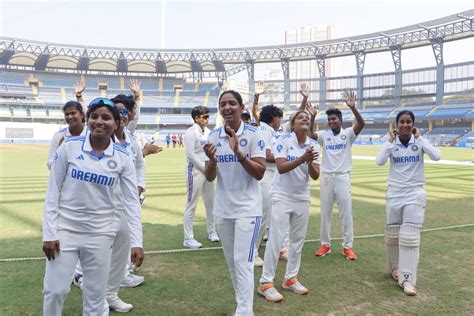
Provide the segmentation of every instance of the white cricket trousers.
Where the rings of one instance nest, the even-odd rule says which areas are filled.
[[[260,281],[261,284],[275,281],[274,280],[279,258],[279,252],[289,226],[288,260],[284,279],[287,280],[297,276],[300,268],[302,251],[307,230],[309,217],[309,211],[310,201],[284,201],[280,199],[273,199],[273,203],[271,221],[269,233],[269,238],[266,245],[262,275]]]
[[[46,261],[46,265],[44,283],[44,295],[43,314],[46,316],[60,316],[62,311],[65,298],[70,289],[71,277],[78,260],[81,261],[84,276],[83,287],[83,315],[92,316],[102,315],[104,311],[104,305],[107,283],[109,275],[112,246],[115,234],[105,235],[81,234],[61,230],[58,232],[60,244],[60,253],[56,255],[56,259],[51,261]]]
[[[254,277],[254,266],[253,262],[255,245],[260,227],[261,217],[228,218],[224,218],[216,216],[216,222],[228,268],[231,278],[235,294],[237,305],[235,316],[248,316],[253,315]]]
[[[194,217],[199,197],[202,194],[206,211],[206,217],[207,229],[208,235],[215,230],[215,220],[213,214],[215,191],[215,184],[206,180],[205,175],[200,171],[195,168],[191,162],[188,162],[186,174],[187,180],[187,201],[184,212],[184,239],[194,239],[193,226]]]
[[[124,277],[128,272],[127,266],[130,261],[130,239],[129,228],[122,209],[120,211],[120,227],[113,242],[111,262],[106,294],[106,299],[111,300],[117,298],[121,283]]]
[[[350,173],[322,173],[320,183],[321,222],[320,235],[321,244],[331,245],[330,236],[332,211],[334,200],[337,203],[339,211],[339,218],[341,226],[343,241],[342,246],[348,248],[352,248],[353,244],[353,229],[352,206],[351,184],[350,177]]]
[[[257,254],[262,240],[264,235],[266,231],[266,227],[270,227],[270,221],[272,209],[272,205],[271,190],[273,180],[275,172],[266,170],[263,179],[259,182],[261,190],[262,200],[262,213],[261,228],[259,232],[257,241],[255,245],[255,253]]]

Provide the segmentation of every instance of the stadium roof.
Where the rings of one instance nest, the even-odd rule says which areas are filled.
[[[192,73],[207,74],[223,73],[228,76],[245,69],[245,62],[259,63],[304,60],[339,57],[363,53],[372,53],[386,51],[396,48],[404,49],[429,45],[434,41],[452,41],[474,36],[473,22],[474,18],[474,10],[468,10],[460,13],[418,24],[380,32],[332,40],[285,45],[237,48],[195,49],[166,49],[162,50],[152,49],[119,48],[46,43],[39,41],[0,37],[0,67],[13,68],[29,68],[41,71],[65,71],[155,74],[161,75],[181,73]]]

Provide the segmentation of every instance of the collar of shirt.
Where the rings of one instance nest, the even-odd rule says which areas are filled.
[[[410,139],[408,143],[408,144],[412,144],[416,142],[415,141],[414,135],[411,135]],[[396,144],[399,145],[403,145],[403,144],[400,140],[398,136],[395,141]]]
[[[235,132],[237,136],[241,136],[242,135],[244,131],[244,126],[246,125],[241,119],[239,129]],[[219,135],[220,138],[224,138],[228,136],[226,133],[225,128],[226,127],[225,123],[222,127],[220,132]]]
[[[260,122],[260,126],[261,125],[270,130],[272,134],[272,136],[275,132],[275,130],[269,125],[264,122]]]
[[[113,156],[114,152],[113,146],[114,142],[110,138],[110,143],[106,149],[101,155],[97,156],[95,154],[90,143],[90,134],[88,131],[84,140],[82,148],[83,151],[89,154],[93,157],[95,157],[99,159],[103,158],[105,156]]]
[[[291,138],[292,142],[297,145],[301,148],[306,148],[310,143],[310,138],[308,137],[306,137],[305,141],[302,147],[299,143],[296,135],[295,132],[291,132]]]
[[[202,135],[204,135],[207,127],[206,126],[203,128],[202,129],[198,123],[194,123],[195,129]]]

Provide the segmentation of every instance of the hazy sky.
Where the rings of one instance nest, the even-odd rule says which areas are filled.
[[[164,7],[164,24],[162,18],[162,0],[147,1],[23,1],[0,0],[0,36],[39,40],[47,42],[118,47],[149,48],[161,48],[164,33],[164,48],[212,48],[275,45],[284,43],[284,31],[314,24],[327,23],[338,25],[340,36],[345,37],[386,30],[427,21],[473,8],[473,2],[468,0],[438,0],[422,1],[418,0],[378,1],[321,0],[305,1],[212,1],[176,1],[166,0]],[[474,59],[473,38],[457,43],[445,45],[445,64]],[[402,54],[402,65],[405,69],[417,67],[431,66],[435,64],[433,54],[430,47],[408,51]],[[369,55],[366,59],[366,72],[390,71],[393,67],[390,53]],[[269,68],[280,65],[257,65],[257,73]],[[355,65],[344,71],[345,75],[355,73]],[[353,57],[344,64],[354,63]]]

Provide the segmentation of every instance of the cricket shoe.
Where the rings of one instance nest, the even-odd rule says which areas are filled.
[[[115,311],[115,312],[124,313],[131,311],[133,309],[133,305],[131,304],[126,303],[119,298],[118,297],[111,299],[107,299],[107,302],[109,306],[109,309]]]
[[[316,256],[321,257],[322,257],[330,253],[331,253],[331,249],[329,245],[325,244],[323,244],[315,253]]]
[[[197,249],[202,247],[202,244],[197,241],[198,240],[192,239],[185,239],[183,243],[183,246],[189,248],[193,249]]]
[[[355,260],[357,259],[357,255],[355,253],[352,249],[353,248],[348,248],[344,247],[343,250],[342,254],[347,258],[345,259],[351,260]]]
[[[260,284],[257,289],[257,293],[262,296],[268,301],[273,302],[280,302],[283,300],[283,296],[276,290],[273,283],[267,283],[263,284]]]
[[[285,280],[282,285],[283,288],[291,291],[296,294],[303,295],[307,295],[309,292],[309,290],[300,283],[296,277],[293,278],[288,280]]]
[[[144,282],[144,277],[135,275],[128,273],[123,279],[120,285],[120,287],[125,288],[132,288],[136,287],[140,285]]]

